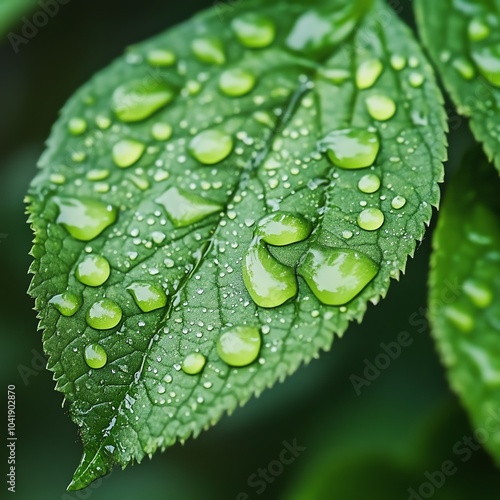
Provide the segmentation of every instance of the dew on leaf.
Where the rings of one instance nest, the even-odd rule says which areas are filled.
[[[165,141],[171,138],[173,130],[171,125],[167,123],[161,122],[157,122],[152,126],[151,130],[151,134],[153,138],[159,141]]]
[[[390,119],[395,115],[397,107],[393,99],[383,95],[378,94],[374,94],[367,97],[365,101],[368,112],[373,119],[380,121],[386,121]]]
[[[468,27],[468,36],[470,41],[476,42],[481,41],[489,37],[491,29],[486,20],[482,17],[475,17],[470,20]]]
[[[99,255],[95,255],[88,255],[80,262],[79,262],[76,268],[75,274],[78,280],[82,283],[89,286],[96,287],[102,285],[109,277],[111,272],[109,263],[106,258]]]
[[[254,234],[262,238],[266,243],[276,246],[282,246],[302,241],[309,237],[312,230],[312,226],[310,222],[300,215],[286,212],[277,212],[265,217],[259,221],[255,230]]]
[[[395,196],[391,202],[391,204],[392,208],[398,210],[402,208],[406,205],[407,200],[403,197],[399,195],[397,196]]]
[[[373,231],[379,229],[383,225],[385,218],[383,213],[380,209],[376,208],[367,208],[360,213],[357,220],[359,227],[367,231]]]
[[[191,139],[189,146],[189,150],[192,156],[201,163],[205,165],[212,165],[220,162],[229,156],[233,148],[233,140],[230,135],[222,131],[215,129],[210,129],[201,132]]]
[[[131,166],[139,160],[145,151],[145,145],[138,141],[130,139],[123,139],[115,144],[113,147],[113,159],[116,165],[121,168],[126,168]]]
[[[275,36],[276,30],[274,22],[266,16],[251,12],[245,14],[232,19],[231,26],[239,42],[246,47],[256,49],[267,47],[273,43]]]
[[[93,343],[89,345],[85,348],[84,355],[85,361],[90,368],[97,369],[101,368],[105,366],[107,362],[107,353],[101,345]]]
[[[380,178],[375,174],[366,174],[359,180],[358,185],[358,189],[362,192],[367,194],[371,194],[376,192],[380,189],[381,182]]]
[[[113,328],[118,325],[122,317],[122,311],[119,305],[109,299],[103,299],[96,302],[91,306],[87,312],[86,317],[87,324],[91,327],[98,330],[104,330]]]
[[[223,330],[217,340],[216,346],[218,357],[227,364],[234,367],[241,367],[249,365],[258,358],[261,347],[261,338],[258,328],[247,326],[234,326]]]
[[[50,182],[60,185],[64,184],[66,181],[66,179],[64,175],[60,174],[51,174],[50,177]]]
[[[493,299],[493,295],[491,289],[485,284],[473,279],[469,279],[463,284],[462,288],[464,292],[469,298],[476,307],[481,308],[485,308],[491,305]]]
[[[127,289],[131,294],[138,307],[144,312],[148,312],[165,307],[167,303],[167,297],[163,289],[158,285],[148,283],[136,282],[128,286]]]
[[[81,305],[81,300],[78,296],[73,293],[69,292],[64,292],[64,293],[56,295],[49,300],[49,303],[53,305],[62,315],[68,317],[72,316],[80,309]]]
[[[390,61],[392,68],[397,71],[400,71],[406,67],[406,62],[407,64],[406,58],[400,55],[395,54],[391,56]]]
[[[459,57],[453,60],[452,66],[463,78],[467,80],[471,80],[475,75],[475,69],[473,65],[466,59],[462,57]]]
[[[483,77],[487,79],[490,83],[496,87],[500,87],[500,43],[497,42],[478,47],[474,47],[472,51],[472,57]]]
[[[212,64],[221,65],[225,63],[226,59],[223,45],[220,39],[213,37],[202,37],[200,38],[195,38],[191,43],[191,49],[194,55],[202,62]]]
[[[88,171],[86,175],[86,178],[91,181],[98,181],[106,179],[110,174],[109,170],[105,169],[93,169],[89,171]]]
[[[232,97],[237,97],[242,96],[250,92],[254,87],[256,83],[256,77],[250,72],[241,68],[233,68],[225,71],[220,75],[219,82],[219,89],[225,94]]]
[[[170,50],[164,49],[153,49],[148,52],[147,57],[147,61],[151,66],[158,67],[165,67],[172,66],[176,61],[176,57],[174,53]]]
[[[356,83],[357,87],[361,90],[371,88],[375,83],[382,73],[384,68],[383,63],[378,59],[372,59],[362,62],[358,67],[356,73]]]
[[[89,241],[95,238],[116,221],[117,215],[117,209],[111,205],[95,200],[87,198],[75,198],[56,197],[53,199],[59,208],[59,214],[56,221],[64,227],[73,238],[83,241]]]
[[[465,310],[459,306],[455,305],[448,305],[444,310],[444,314],[447,319],[457,328],[464,333],[470,333],[474,328],[474,318]]]
[[[163,206],[175,227],[185,227],[201,220],[210,215],[221,211],[224,207],[218,203],[175,187],[171,187],[155,200],[159,204]]]
[[[70,119],[68,125],[68,129],[71,135],[78,136],[83,134],[87,129],[87,123],[85,119],[76,117]]]
[[[411,72],[409,78],[409,82],[411,86],[417,88],[422,86],[425,80],[425,78],[423,74],[418,72]]]
[[[204,355],[200,353],[191,353],[186,356],[182,362],[181,367],[184,372],[189,375],[195,375],[200,373],[203,369],[206,363],[206,359]]]

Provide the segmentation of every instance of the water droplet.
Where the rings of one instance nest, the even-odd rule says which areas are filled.
[[[210,215],[221,211],[223,206],[215,202],[175,187],[171,187],[159,197],[155,201],[163,206],[174,226],[178,228],[188,226],[205,218]]]
[[[262,238],[267,243],[276,246],[283,246],[302,241],[309,237],[312,230],[312,226],[310,222],[300,215],[284,212],[276,212],[260,220],[254,234]]]
[[[340,306],[348,303],[360,293],[375,277],[379,270],[378,265],[366,255],[347,249],[338,249],[323,247],[314,247],[309,249],[298,269],[299,274],[303,277],[314,294],[322,303],[329,305]]]
[[[113,159],[116,165],[121,168],[125,168],[129,167],[135,163],[140,159],[143,154],[145,149],[145,145],[138,141],[130,139],[124,139],[115,144],[113,148]]]
[[[384,68],[382,62],[378,59],[371,59],[365,61],[359,65],[356,74],[356,83],[357,87],[361,90],[371,88],[375,83],[382,73]]]
[[[109,170],[105,169],[95,169],[88,171],[86,175],[86,178],[91,181],[98,181],[106,179],[110,174]]]
[[[147,57],[148,62],[151,66],[160,67],[167,67],[172,65],[176,62],[176,58],[175,54],[171,51],[166,49],[153,49],[148,52]]]
[[[365,168],[373,165],[379,152],[380,144],[378,136],[376,133],[366,129],[357,129],[353,128],[333,132],[327,135],[320,143],[326,148],[328,156],[335,166],[347,169],[356,169]]]
[[[368,111],[371,117],[376,120],[381,121],[386,121],[390,119],[395,115],[397,107],[395,102],[390,98],[386,96],[382,95],[375,94],[367,97],[365,102]]]
[[[77,136],[82,135],[87,129],[87,121],[81,118],[71,118],[68,124],[68,129],[71,134]]]
[[[186,356],[182,362],[181,367],[184,372],[189,375],[195,375],[201,372],[204,367],[206,363],[206,359],[204,355],[200,353],[191,353]]]
[[[151,130],[151,134],[153,138],[159,141],[164,141],[168,140],[171,136],[173,132],[172,126],[168,123],[158,122],[153,125]]]
[[[216,346],[217,352],[222,361],[231,366],[238,367],[242,367],[248,365],[256,360],[259,354],[261,346],[261,338],[258,328],[247,326],[235,326],[223,330],[217,341]]]
[[[484,284],[473,279],[469,279],[464,283],[462,288],[464,292],[470,299],[476,307],[481,308],[486,308],[492,303],[493,299],[493,295],[490,289]]]
[[[189,150],[193,157],[201,163],[207,165],[212,165],[220,162],[229,156],[233,148],[233,140],[231,136],[222,131],[214,129],[210,129],[199,133],[190,141]]]
[[[398,210],[402,208],[406,205],[407,200],[403,197],[398,195],[399,196],[394,197],[391,203],[392,208]]]
[[[380,189],[381,182],[380,178],[375,174],[366,174],[360,179],[358,183],[358,187],[360,191],[367,194],[371,194],[376,192]]]
[[[254,87],[256,83],[256,79],[254,75],[248,71],[240,68],[233,68],[225,71],[220,75],[219,82],[219,89],[225,94],[232,97],[237,97],[242,96],[250,92]]]
[[[99,129],[104,130],[108,129],[111,125],[111,121],[109,117],[101,115],[97,115],[95,119],[96,125],[97,125]]]
[[[117,215],[117,209],[111,205],[100,202],[92,199],[84,198],[79,199],[69,198],[55,197],[54,202],[59,206],[59,214],[57,220],[69,233],[73,238],[83,241],[89,241],[95,238],[116,221]]]
[[[369,208],[362,211],[359,215],[357,220],[359,227],[365,230],[369,231],[373,231],[379,229],[383,225],[385,218],[383,212],[377,208]]]
[[[249,48],[263,48],[272,44],[275,37],[276,29],[272,20],[267,17],[256,13],[249,12],[232,20],[231,26],[239,41],[243,45]]]
[[[258,306],[269,308],[277,307],[296,295],[297,291],[297,283],[294,270],[278,262],[269,252],[264,244],[254,240],[244,258],[243,267],[243,280],[248,291],[253,300]]]
[[[320,76],[334,84],[339,85],[350,79],[351,75],[349,71],[339,68],[320,68],[318,71]]]
[[[66,181],[66,179],[64,175],[60,174],[51,174],[50,177],[50,182],[60,185],[64,184]]]
[[[90,368],[97,369],[104,367],[107,362],[107,356],[106,352],[102,346],[98,344],[89,344],[85,349],[84,358],[87,364]]]
[[[425,80],[425,78],[422,73],[415,72],[411,72],[409,78],[409,82],[411,86],[417,88],[422,86]]]
[[[163,107],[172,101],[176,95],[175,89],[169,83],[157,78],[149,80],[139,80],[126,83],[116,89],[112,96],[113,105],[113,109],[117,117],[124,122],[134,122],[144,120]]]
[[[444,308],[444,314],[447,319],[457,328],[464,333],[470,333],[474,328],[474,319],[469,313],[458,306],[451,305]]]
[[[473,48],[472,57],[483,77],[487,79],[491,84],[497,87],[500,87],[500,43],[492,43],[487,45]]]
[[[192,41],[191,46],[192,51],[199,60],[206,63],[220,65],[224,64],[226,60],[225,56],[224,47],[220,39],[213,37],[205,37],[201,38],[197,38]]]
[[[471,80],[475,75],[475,69],[473,65],[466,59],[462,57],[454,59],[452,64],[453,68],[458,71],[458,72],[463,78],[467,80]]]
[[[89,326],[98,330],[104,330],[113,328],[118,325],[122,317],[122,310],[115,302],[109,299],[103,299],[96,302],[88,309],[86,316],[86,320]]]
[[[342,233],[342,237],[345,239],[349,239],[352,238],[353,234],[352,231],[348,230],[344,230]]]
[[[165,307],[167,303],[167,297],[163,289],[158,285],[146,283],[137,283],[139,282],[128,285],[127,289],[131,294],[138,307],[144,312],[148,312]]]
[[[51,304],[64,316],[68,317],[72,316],[80,309],[81,305],[81,301],[79,297],[74,294],[70,292],[65,292],[55,296],[50,299],[49,302]]]
[[[101,285],[110,277],[110,266],[108,261],[104,257],[97,255],[87,255],[77,266],[75,274],[80,282],[86,285],[96,287]]]
[[[400,71],[406,67],[406,58],[400,55],[394,54],[393,56],[392,54],[390,61],[392,66],[394,70],[399,71]]]
[[[480,17],[475,17],[469,22],[468,29],[468,35],[470,40],[474,42],[482,41],[487,38],[490,34],[491,30],[487,22],[484,18]]]

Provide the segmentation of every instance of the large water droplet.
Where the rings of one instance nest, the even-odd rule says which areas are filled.
[[[376,192],[380,189],[381,182],[380,178],[375,174],[367,174],[360,179],[358,183],[358,187],[360,191],[367,194],[371,194]]]
[[[59,206],[59,214],[57,220],[69,233],[73,238],[83,241],[89,241],[95,238],[116,221],[117,215],[117,209],[111,205],[107,204],[91,199],[83,198],[79,199],[69,198],[55,197],[54,202]]]
[[[296,295],[297,291],[297,283],[295,273],[293,269],[278,262],[269,252],[264,244],[255,240],[251,245],[244,258],[243,265],[243,280],[248,291],[253,300],[258,306],[268,308],[277,307]]]
[[[75,117],[75,118],[70,119],[69,123],[68,124],[68,129],[71,134],[77,136],[83,134],[87,129],[87,123],[85,119]]]
[[[493,296],[492,292],[488,286],[478,281],[473,279],[468,279],[463,285],[463,290],[476,307],[481,308],[485,308],[492,304]]]
[[[356,75],[356,83],[357,87],[361,90],[371,88],[375,83],[382,73],[384,68],[382,62],[378,59],[370,59],[360,64],[357,70]]]
[[[97,369],[104,367],[107,362],[107,356],[106,352],[102,346],[98,344],[91,344],[86,347],[84,354],[84,358],[87,364],[90,368]]]
[[[475,17],[469,22],[468,29],[468,35],[470,40],[474,42],[481,41],[485,39],[489,36],[491,31],[490,27],[485,19],[481,17]]]
[[[89,326],[98,330],[104,330],[113,328],[118,325],[122,317],[122,311],[119,305],[109,299],[103,299],[96,302],[88,309],[86,316],[86,320]]]
[[[167,67],[172,65],[176,62],[176,58],[175,54],[171,51],[166,49],[153,49],[148,52],[147,57],[148,62],[151,66],[162,67]]]
[[[369,231],[373,231],[378,229],[384,224],[385,217],[383,213],[380,209],[376,208],[367,208],[360,213],[357,220],[359,227],[365,230]]]
[[[222,131],[215,129],[209,129],[201,132],[191,139],[189,146],[189,150],[193,157],[203,164],[208,165],[212,165],[218,163],[228,157],[233,148],[233,140],[231,136]]]
[[[210,215],[221,211],[223,206],[215,202],[175,187],[171,187],[159,197],[155,201],[163,206],[175,227],[185,227],[201,220]]]
[[[204,355],[200,353],[191,353],[186,356],[183,361],[181,365],[182,370],[187,374],[191,375],[195,375],[201,372],[204,367],[206,363],[206,359]]]
[[[329,305],[340,306],[349,302],[359,294],[375,277],[379,270],[378,265],[366,255],[347,249],[338,249],[323,247],[314,247],[308,251],[298,269],[299,274],[304,278],[316,297],[323,303]]]
[[[80,309],[81,305],[81,301],[79,297],[74,294],[70,292],[65,292],[55,296],[50,299],[49,302],[51,304],[64,316],[68,317],[72,316]]]
[[[377,157],[380,148],[380,144],[378,136],[375,132],[365,129],[351,128],[330,133],[321,141],[321,145],[326,148],[328,156],[335,166],[347,169],[356,169],[365,168],[373,165]]]
[[[113,109],[117,117],[124,122],[134,122],[144,120],[173,100],[176,95],[175,89],[169,84],[163,80],[159,79],[152,80],[139,80],[126,83],[116,89],[112,96],[113,105]]]
[[[163,289],[158,285],[146,283],[141,283],[133,283],[126,288],[131,294],[138,307],[144,312],[148,312],[165,307],[167,303],[167,297]]]
[[[75,274],[80,282],[86,285],[96,287],[101,285],[110,277],[110,266],[108,261],[104,257],[97,255],[87,255],[77,266]]]
[[[312,226],[310,222],[300,215],[284,212],[276,212],[260,220],[255,231],[255,235],[260,237],[267,243],[276,246],[283,246],[302,241],[309,237],[312,230]]]
[[[261,344],[261,338],[258,328],[247,326],[235,326],[227,328],[223,331],[217,340],[216,348],[218,354],[222,361],[231,366],[238,367],[242,367],[248,365],[256,360],[259,355]]]
[[[275,25],[272,20],[260,14],[249,12],[232,20],[231,26],[239,41],[243,45],[249,48],[263,48],[269,46],[274,41],[276,30]]]
[[[226,59],[225,56],[224,47],[220,39],[213,37],[203,37],[194,39],[191,44],[191,48],[195,56],[201,61],[207,63],[220,65],[224,64]]]
[[[493,43],[488,45],[474,48],[472,52],[472,57],[476,64],[481,74],[493,85],[500,88],[500,43]]]
[[[393,99],[383,95],[375,94],[367,97],[365,103],[366,101],[366,106],[369,113],[372,118],[379,121],[386,121],[392,118],[395,114],[397,109],[396,104]]]
[[[219,89],[225,94],[232,97],[237,97],[242,96],[250,92],[254,87],[256,83],[256,79],[254,75],[248,71],[240,68],[234,68],[224,71],[221,75],[219,81]]]
[[[143,154],[145,149],[145,145],[138,141],[130,139],[124,139],[115,144],[113,148],[113,159],[116,165],[121,168],[126,168],[131,166],[139,160]]]

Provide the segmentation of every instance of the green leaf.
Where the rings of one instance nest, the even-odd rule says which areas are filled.
[[[500,291],[500,227],[499,223],[500,205],[498,195],[500,184],[497,174],[482,155],[475,153],[467,158],[464,165],[451,184],[445,198],[433,242],[434,247],[430,279],[430,317],[433,333],[452,387],[459,396],[469,413],[476,428],[481,428],[489,434],[483,443],[500,464],[500,430],[498,424],[498,410],[500,402],[500,351],[498,345],[498,337],[500,333],[500,307],[497,298]]]
[[[330,347],[335,333],[341,336],[351,320],[361,320],[369,301],[375,303],[386,294],[391,278],[398,278],[438,203],[445,153],[445,124],[442,99],[431,70],[412,35],[386,4],[335,0],[315,5],[285,2],[241,2],[222,17],[214,8],[159,36],[129,49],[127,54],[91,80],[68,102],[55,126],[28,197],[30,217],[35,233],[32,294],[35,298],[50,369],[70,406],[71,416],[80,428],[85,454],[69,488],[80,489],[118,464],[123,466],[200,433],[231,411]],[[412,58],[412,70],[396,70],[391,66],[391,57]],[[409,82],[413,72],[423,77],[417,87]]]
[[[416,0],[415,6],[420,33],[441,76],[445,85],[457,107],[459,113],[470,118],[471,128],[478,141],[482,142],[488,157],[500,171],[500,7],[499,1],[481,0],[464,0],[459,2],[451,0]]]

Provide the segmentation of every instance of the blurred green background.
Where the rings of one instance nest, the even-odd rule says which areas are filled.
[[[401,283],[393,283],[387,298],[376,307],[370,306],[362,325],[352,325],[343,339],[337,339],[332,350],[247,405],[195,440],[190,440],[125,471],[118,470],[82,492],[64,492],[82,453],[75,425],[71,422],[49,373],[43,369],[41,338],[31,300],[26,295],[31,234],[25,222],[23,198],[59,109],[76,89],[130,45],[186,19],[199,10],[213,5],[212,1],[194,0],[188,2],[67,0],[56,15],[15,53],[7,36],[9,32],[21,34],[24,14],[31,20],[41,5],[27,1],[0,0],[0,27],[3,31],[0,47],[0,208],[1,302],[0,325],[5,344],[1,351],[0,376],[5,412],[7,384],[15,384],[17,397],[17,499],[115,499],[132,498],[186,500],[194,499],[379,500],[431,498],[442,499],[500,498],[500,472],[485,452],[466,442],[474,433],[455,396],[449,390],[425,321],[426,287],[431,231],[424,240]],[[357,395],[351,376],[363,377],[366,359],[374,363],[384,343],[394,342],[402,331],[408,332],[413,342]],[[446,168],[450,177],[457,168],[466,149],[473,143],[466,125],[447,104],[452,126],[450,158]],[[290,454],[282,455],[286,443],[302,448],[293,462]],[[412,25],[411,1],[404,4],[402,16]],[[453,462],[449,477],[437,472],[447,460]],[[7,450],[3,446],[2,478],[7,471]],[[16,9],[9,18],[6,5],[16,3]],[[280,464],[280,456],[292,463]],[[8,493],[4,483],[0,497]]]

